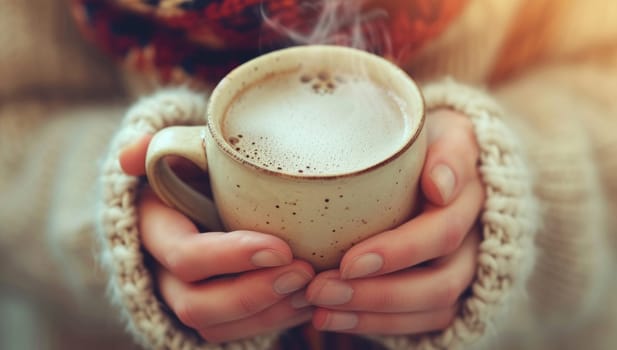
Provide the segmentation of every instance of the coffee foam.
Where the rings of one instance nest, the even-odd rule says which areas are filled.
[[[411,133],[410,116],[406,115],[403,101],[395,95],[367,78],[321,71],[311,72],[299,72],[273,75],[253,85],[238,95],[227,110],[223,124],[225,138],[241,157],[257,165],[276,172],[298,175],[338,175],[365,169],[382,161],[398,151]]]

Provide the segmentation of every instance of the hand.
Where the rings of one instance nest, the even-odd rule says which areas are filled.
[[[305,300],[303,288],[314,276],[313,268],[305,262],[294,260],[287,244],[279,238],[262,233],[246,231],[199,233],[197,228],[186,216],[164,205],[150,189],[146,188],[141,194],[138,205],[140,238],[145,248],[156,261],[155,275],[158,289],[164,301],[181,322],[194,329],[207,341],[217,343],[239,339],[295,326],[311,319],[312,309]],[[119,160],[124,171],[128,174],[138,176],[144,174],[145,155],[151,137],[147,136],[137,141],[122,151]],[[193,170],[188,164],[175,159],[174,168],[183,167],[182,173],[190,175]]]
[[[469,118],[446,109],[433,112],[428,117],[429,147],[421,181],[422,190],[427,201],[422,213],[401,226],[369,238],[350,249],[343,258],[339,269],[322,272],[310,283],[306,294],[308,301],[318,307],[313,316],[313,324],[318,329],[354,333],[377,334],[412,334],[444,329],[452,322],[458,311],[459,298],[472,282],[476,266],[476,253],[480,236],[475,224],[486,196],[477,171],[479,153]]]

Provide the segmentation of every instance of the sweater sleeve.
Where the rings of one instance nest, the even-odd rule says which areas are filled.
[[[20,98],[6,98],[0,105],[0,236],[0,298],[9,297],[12,307],[32,310],[34,318],[24,320],[21,313],[4,312],[0,332],[3,344],[10,347],[12,339],[31,339],[35,343],[61,348],[72,348],[79,340],[86,348],[101,349],[100,339],[108,340],[107,346],[128,340],[116,319],[116,313],[111,312],[105,293],[106,276],[99,267],[95,252],[97,248],[95,236],[96,180],[100,160],[118,123],[124,109],[122,101],[109,99],[47,98],[25,96]],[[18,332],[7,331],[6,324],[17,325]]]
[[[468,115],[473,123],[480,152],[479,171],[488,195],[481,216],[483,239],[479,248],[476,278],[462,304],[459,314],[449,328],[435,334],[413,337],[382,337],[378,339],[390,349],[423,349],[462,348],[485,349],[503,348],[505,341],[518,343],[512,348],[527,348],[527,344],[560,343],[560,339],[577,331],[587,344],[600,344],[606,340],[591,339],[591,330],[596,329],[604,308],[611,310],[610,286],[615,284],[610,268],[614,265],[614,250],[615,229],[611,227],[608,213],[614,206],[614,186],[610,182],[614,177],[614,160],[606,154],[616,146],[614,105],[603,91],[609,80],[579,64],[568,67],[546,67],[497,90],[492,98],[485,93],[448,81],[427,85],[424,91],[428,108],[449,107]]]
[[[532,177],[519,140],[503,121],[504,113],[497,103],[483,92],[447,80],[425,86],[424,91],[427,109],[450,108],[461,112],[471,118],[480,150],[479,172],[485,187],[487,198],[480,218],[483,239],[479,247],[476,276],[470,288],[470,293],[462,302],[459,314],[448,328],[438,333],[422,336],[382,336],[374,338],[389,349],[455,349],[474,344],[474,348],[491,342],[490,335],[498,333],[505,323],[506,312],[524,300],[525,286],[534,265],[536,250],[532,243],[538,225],[537,203],[532,194]]]
[[[615,335],[612,341],[607,340],[614,328],[616,299],[613,291],[617,282],[614,271],[617,248],[617,227],[615,219],[617,194],[616,188],[617,178],[615,155],[617,148],[617,102],[613,96],[617,85],[617,52],[614,48],[569,61],[553,62],[538,66],[495,90],[495,95],[516,117],[509,121],[524,142],[534,180],[534,192],[539,204],[539,212],[542,219],[535,243],[538,253],[536,265],[527,287],[529,297],[528,312],[536,327],[542,329],[547,337],[569,339],[569,345],[575,347],[574,341],[585,342],[595,348],[614,348]],[[604,317],[609,323],[591,325]],[[602,327],[606,330],[601,337],[597,333]]]
[[[138,343],[148,349],[189,349],[220,350],[225,349],[242,350],[269,349],[276,338],[276,334],[261,336],[250,339],[218,345],[206,343],[191,330],[180,323],[168,312],[156,294],[153,277],[145,263],[138,232],[136,197],[141,183],[140,178],[124,174],[119,165],[118,155],[122,147],[141,135],[154,133],[162,128],[173,125],[196,125],[203,124],[206,111],[207,96],[181,88],[160,91],[139,101],[128,111],[121,128],[114,137],[106,160],[103,165],[100,181],[103,202],[100,208],[99,238],[102,246],[102,262],[109,276],[109,289],[112,300],[120,310],[124,318],[128,329]]]

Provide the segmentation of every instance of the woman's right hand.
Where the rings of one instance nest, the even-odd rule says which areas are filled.
[[[142,244],[156,262],[154,269],[158,291],[169,308],[183,324],[194,329],[208,342],[218,343],[250,337],[292,327],[310,320],[312,316],[312,309],[304,297],[304,288],[314,276],[314,271],[308,263],[293,259],[289,246],[282,240],[274,236],[253,231],[216,232],[200,233],[194,223],[183,214],[165,205],[147,186],[140,195],[138,203],[139,231]],[[146,136],[124,149],[120,155],[120,164],[128,175],[140,176],[144,174],[145,154],[151,137]]]

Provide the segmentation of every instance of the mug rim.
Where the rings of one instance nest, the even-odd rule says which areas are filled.
[[[217,84],[211,94],[207,108],[206,126],[210,134],[220,150],[227,156],[241,165],[249,167],[256,171],[269,175],[291,179],[314,180],[327,180],[352,177],[371,172],[388,164],[397,159],[416,143],[424,127],[426,116],[426,103],[417,83],[402,69],[384,58],[368,52],[353,48],[333,45],[300,45],[270,52],[252,59],[236,67]],[[364,60],[378,61],[409,84],[415,91],[418,97],[420,114],[418,123],[413,123],[414,131],[409,133],[405,142],[399,149],[377,163],[359,169],[338,174],[317,174],[293,173],[271,170],[240,155],[225,139],[220,126],[215,126],[215,117],[213,113],[213,109],[219,99],[222,89],[232,81],[245,75],[247,70],[251,70],[260,65],[271,60],[277,61],[281,58],[276,56],[297,55],[295,51],[307,51],[306,50],[325,51],[351,54],[360,57]],[[232,100],[249,86],[260,79],[255,79],[243,84],[243,88],[237,91]],[[267,78],[271,74],[285,72],[281,69],[262,75],[261,79]],[[226,111],[229,106],[228,102],[222,109]],[[222,119],[218,123],[222,123]]]

